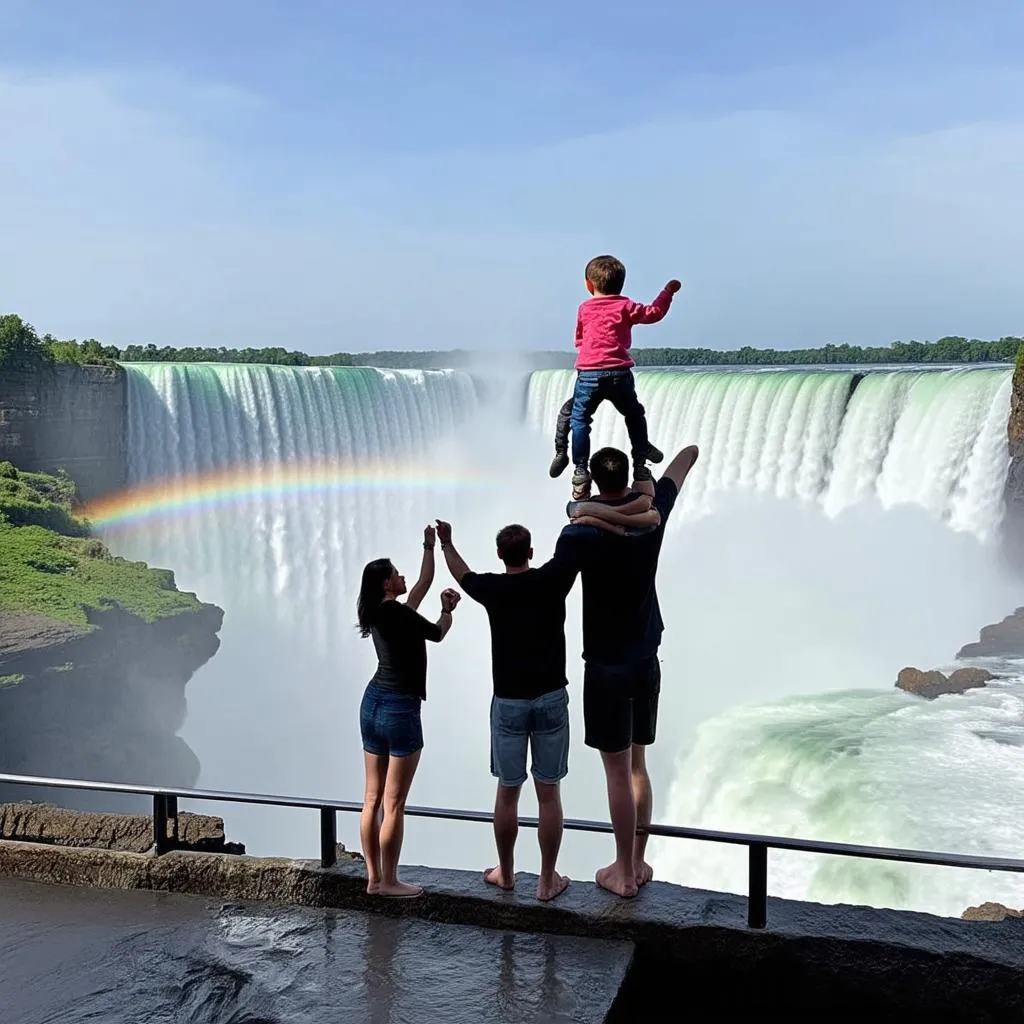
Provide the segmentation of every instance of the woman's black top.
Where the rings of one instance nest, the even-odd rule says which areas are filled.
[[[440,642],[443,635],[440,627],[396,600],[385,600],[375,611],[371,620],[371,634],[379,664],[371,683],[388,690],[426,700],[426,670],[427,662],[425,641]]]

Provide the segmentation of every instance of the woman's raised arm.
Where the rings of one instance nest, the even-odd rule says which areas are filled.
[[[409,608],[417,610],[433,582],[435,570],[434,548],[436,537],[434,526],[427,526],[424,530],[423,553],[419,578],[409,592],[406,603]]]

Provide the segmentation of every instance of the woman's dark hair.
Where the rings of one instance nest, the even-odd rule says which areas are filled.
[[[372,560],[364,567],[357,604],[358,629],[364,638],[370,635],[372,617],[383,601],[385,596],[384,585],[394,572],[391,560],[387,558]]]

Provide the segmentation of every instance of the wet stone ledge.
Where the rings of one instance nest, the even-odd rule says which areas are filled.
[[[747,929],[745,898],[654,882],[633,901],[620,901],[588,883],[576,881],[554,904],[540,904],[532,897],[533,877],[519,875],[519,891],[506,894],[485,885],[478,873],[418,867],[403,868],[403,878],[427,887],[420,899],[392,901],[366,896],[362,862],[351,855],[326,871],[315,862],[177,851],[161,855],[0,842],[0,876],[54,884],[191,893],[219,898],[350,909],[504,930],[624,940],[636,943],[636,956],[611,1019],[674,1020],[698,1001],[714,1007],[715,1015],[751,1010],[835,1015],[837,1010],[895,1020],[928,1013],[938,1020],[1003,1021],[1024,1005],[1024,919],[980,923],[898,911],[769,900],[767,929]]]

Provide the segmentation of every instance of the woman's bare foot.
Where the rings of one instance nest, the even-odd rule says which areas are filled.
[[[366,892],[372,896],[378,894],[380,885],[379,882],[374,880],[375,881],[368,881]]]
[[[537,892],[537,900],[546,902],[554,899],[562,893],[569,886],[570,879],[555,872],[550,882],[546,882],[542,879],[538,881]]]
[[[653,868],[645,861],[641,861],[636,874],[636,883],[638,887],[642,887],[653,879]]]
[[[631,898],[636,896],[638,890],[634,875],[622,872],[618,865],[614,863],[596,872],[595,881],[599,886],[614,894],[624,898]]]
[[[514,889],[515,880],[514,876],[510,879],[505,879],[500,865],[485,871],[484,876],[485,882],[506,891],[510,891]]]
[[[398,898],[410,898],[422,895],[423,891],[421,887],[398,881],[394,883],[388,884],[383,882],[379,884],[374,894],[385,897]]]

